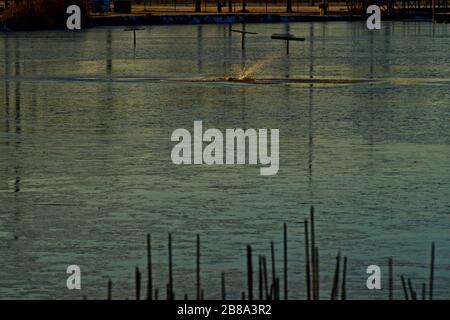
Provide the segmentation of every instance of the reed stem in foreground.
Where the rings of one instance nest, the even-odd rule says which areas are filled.
[[[141,274],[138,267],[136,267],[135,270],[135,292],[136,300],[140,300],[141,290]]]
[[[310,265],[309,244],[308,224],[308,220],[306,218],[304,221],[304,225],[305,245],[305,263],[306,273],[305,271],[306,277],[306,284],[307,300],[311,300],[311,286]]]
[[[387,281],[389,281],[388,285],[389,291],[389,300],[393,300],[393,259],[394,258],[390,257],[388,259],[388,268],[389,276],[388,274],[389,280]]]
[[[284,223],[283,230],[283,239],[284,265],[284,300],[288,300],[288,265],[287,246],[287,227],[286,223]]]
[[[247,269],[248,289],[248,298],[249,300],[253,300],[253,275],[252,256],[252,250],[250,245],[247,245]]]
[[[336,300],[336,299],[338,295],[339,275],[340,265],[340,254],[339,252],[336,258],[336,264],[333,282],[331,296],[331,300]]]
[[[197,300],[200,300],[201,298],[201,292],[200,273],[200,235],[197,235],[197,240],[196,263],[196,288]]]
[[[148,300],[152,300],[153,287],[152,270],[152,263],[151,244],[151,235],[147,233],[147,270],[148,274],[147,293],[147,298]]]
[[[346,300],[346,282],[347,264],[347,257],[345,256],[344,255],[343,268],[342,284],[341,291],[341,300]]]
[[[433,300],[433,295],[434,277],[435,258],[435,244],[436,243],[432,242],[431,251],[430,271],[429,288],[429,300]]]

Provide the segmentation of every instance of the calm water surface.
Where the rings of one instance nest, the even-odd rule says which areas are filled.
[[[410,277],[418,292],[422,282],[427,281],[431,241],[437,242],[435,296],[449,298],[450,264],[450,53],[450,26],[425,23],[385,23],[381,31],[369,32],[362,23],[328,23],[270,24],[247,25],[245,29],[259,34],[247,37],[246,50],[240,50],[240,37],[223,25],[149,27],[138,33],[137,49],[133,50],[131,34],[120,28],[102,28],[73,33],[62,31],[0,34],[0,298],[105,298],[107,279],[114,280],[113,295],[118,298],[133,297],[134,266],[145,267],[145,234],[150,231],[153,240],[155,285],[164,297],[167,275],[167,233],[173,231],[175,291],[178,298],[187,293],[194,298],[195,235],[202,234],[202,279],[206,298],[220,298],[220,271],[227,271],[227,296],[237,298],[245,287],[245,245],[252,243],[256,254],[269,254],[270,241],[274,239],[281,273],[282,223],[288,223],[290,298],[304,298],[303,220],[308,216],[310,204],[316,206],[316,236],[320,252],[321,296],[328,299],[337,250],[348,257],[348,298],[387,298],[387,257],[394,256],[396,297],[402,298],[399,275]],[[203,120],[204,128],[280,128],[280,172],[274,177],[260,177],[258,166],[174,166],[170,159],[170,135],[177,127],[192,130],[194,120]],[[253,77],[358,79],[374,81],[347,85],[270,84],[266,85],[186,81],[191,78],[210,79],[239,74],[245,68],[251,68]],[[67,291],[65,268],[74,263],[82,268],[82,291]],[[365,286],[367,265],[382,266],[382,291],[368,291]],[[271,33],[287,32],[308,38],[304,43],[291,43],[291,54],[286,57],[283,42],[270,40]]]

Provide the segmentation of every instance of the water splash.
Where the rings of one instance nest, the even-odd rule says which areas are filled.
[[[248,67],[244,66],[244,67],[240,72],[238,78],[240,80],[248,80],[253,79],[254,75],[260,73],[270,65],[275,60],[280,58],[280,54],[272,54],[267,56],[261,60],[255,63]]]

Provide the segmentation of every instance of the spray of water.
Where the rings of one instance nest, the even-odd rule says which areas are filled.
[[[241,80],[245,80],[252,79],[255,75],[260,73],[275,60],[280,58],[280,54],[270,54],[272,55],[268,55],[261,60],[255,63],[248,67],[244,67],[239,74],[238,79]]]

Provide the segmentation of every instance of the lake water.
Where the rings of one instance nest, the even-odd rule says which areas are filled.
[[[134,268],[139,265],[145,274],[146,259],[145,234],[152,233],[155,283],[164,298],[167,280],[167,233],[173,232],[174,280],[176,298],[195,297],[195,239],[198,232],[202,240],[202,282],[206,298],[220,298],[220,271],[226,271],[228,298],[239,298],[246,285],[246,244],[253,244],[254,254],[270,255],[270,240],[275,240],[278,272],[282,277],[282,222],[288,225],[290,298],[305,298],[303,220],[308,217],[311,204],[316,208],[316,239],[320,252],[321,298],[329,298],[337,251],[348,257],[347,297],[353,298],[387,299],[387,257],[394,256],[395,298],[403,298],[399,275],[410,278],[417,292],[428,279],[431,241],[436,242],[435,298],[449,298],[450,264],[450,52],[450,26],[424,22],[384,23],[381,31],[368,31],[361,22],[283,24],[247,24],[245,29],[259,34],[246,36],[246,49],[241,51],[240,34],[230,34],[228,25],[152,26],[137,32],[137,48],[133,49],[132,34],[120,28],[98,28],[75,33],[61,31],[0,34],[0,298],[49,298],[56,299],[105,298],[107,279],[113,280],[113,297],[122,298],[134,296]],[[204,128],[280,128],[280,170],[276,176],[266,177],[259,175],[259,166],[177,166],[171,163],[171,133],[178,128],[193,129],[193,120],[202,120]],[[254,84],[199,81],[238,75],[243,69],[252,67],[252,77],[372,80],[353,84],[314,84],[290,83]],[[74,264],[82,267],[82,291],[66,289],[66,266]],[[374,263],[382,269],[382,291],[366,289],[366,268]],[[285,55],[285,42],[270,39],[270,34],[288,32],[307,38],[303,43],[291,43],[289,56]]]

